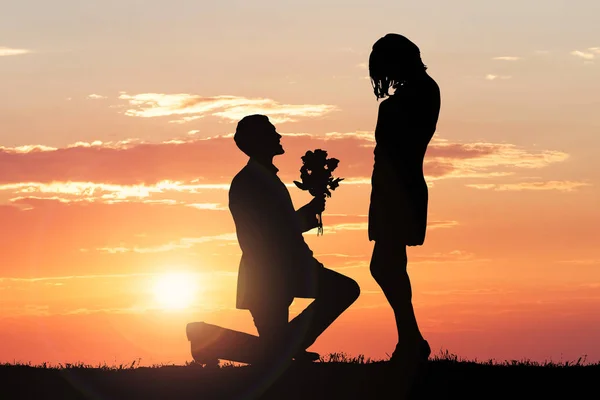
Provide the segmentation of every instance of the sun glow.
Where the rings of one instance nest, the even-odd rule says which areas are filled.
[[[154,292],[155,298],[160,307],[167,309],[184,309],[191,306],[198,292],[197,278],[194,274],[186,273],[167,273],[156,277],[154,284]]]

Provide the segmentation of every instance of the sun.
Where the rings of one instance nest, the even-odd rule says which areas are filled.
[[[154,286],[153,290],[155,298],[160,307],[174,310],[187,308],[191,306],[198,292],[198,288],[195,275],[188,273],[168,273],[160,275],[155,278]]]

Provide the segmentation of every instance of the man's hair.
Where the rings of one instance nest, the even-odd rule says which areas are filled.
[[[258,114],[245,116],[238,122],[234,136],[234,140],[238,148],[248,156],[252,156],[257,145],[255,133],[260,130],[265,128],[265,125],[269,124],[270,122],[267,116]]]
[[[423,71],[427,69],[427,66],[423,64],[418,46],[402,35],[390,33],[379,39],[373,46],[369,59],[369,72],[375,95],[379,99],[389,96],[389,89],[394,88],[405,81],[408,75],[418,71]]]

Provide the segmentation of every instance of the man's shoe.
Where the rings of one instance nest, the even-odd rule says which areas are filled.
[[[296,362],[307,363],[311,363],[320,359],[320,355],[317,353],[304,350],[304,351],[299,352],[295,357],[294,355],[294,359]]]

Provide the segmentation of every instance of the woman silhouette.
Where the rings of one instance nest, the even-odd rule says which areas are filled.
[[[435,131],[440,108],[440,93],[438,85],[426,72],[427,68],[421,60],[419,48],[406,37],[396,34],[388,34],[374,44],[369,60],[369,71],[376,98],[385,100],[380,103],[375,133],[374,166],[372,177],[372,188],[369,215],[369,240],[375,242],[370,266],[371,274],[382,289],[394,312],[398,334],[398,343],[390,361],[415,362],[428,359],[431,352],[429,345],[420,332],[413,309],[411,285],[407,270],[407,257],[406,246],[418,246],[424,243],[427,220],[428,190],[423,171],[423,161],[427,147]]]

